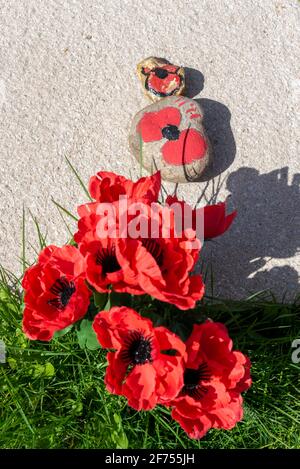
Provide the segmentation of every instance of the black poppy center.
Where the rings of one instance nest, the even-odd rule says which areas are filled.
[[[191,396],[196,399],[202,398],[207,391],[207,387],[203,386],[203,382],[210,380],[210,374],[209,369],[206,363],[200,365],[198,369],[186,368],[184,372],[184,385],[182,390],[182,394]]]
[[[165,79],[168,75],[168,71],[162,68],[156,68],[154,72],[157,77],[161,79]]]
[[[159,267],[162,267],[163,261],[163,254],[162,249],[160,245],[156,240],[149,238],[144,238],[141,240],[142,244],[153,257]]]
[[[168,124],[166,127],[162,128],[162,133],[163,137],[169,140],[178,140],[179,138],[180,132],[177,126]]]
[[[102,271],[103,275],[107,275],[106,274],[115,272],[121,269],[121,268],[117,259],[115,251],[115,246],[110,247],[112,248],[102,248],[97,251],[96,258],[96,264],[102,266]]]
[[[57,279],[51,287],[50,292],[56,296],[52,299],[48,300],[48,304],[49,304],[57,309],[61,310],[65,309],[69,302],[76,289],[73,281],[69,281],[64,277],[60,277],[62,278]]]
[[[124,361],[131,365],[139,365],[144,364],[148,362],[152,362],[152,337],[147,337],[139,331],[132,331],[127,338],[125,342],[125,349],[121,352],[121,356]]]

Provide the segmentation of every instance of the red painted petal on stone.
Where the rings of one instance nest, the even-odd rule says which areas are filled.
[[[148,83],[149,88],[155,91],[166,94],[174,92],[174,90],[178,89],[180,85],[181,80],[179,75],[172,73],[167,76],[167,77],[162,79],[154,75],[149,78]]]
[[[182,131],[178,140],[171,140],[165,143],[162,148],[162,152],[164,160],[169,164],[175,165],[177,166],[191,163],[196,160],[203,158],[206,152],[207,145],[203,136],[196,130],[194,128]]]
[[[166,70],[170,73],[176,73],[180,67],[176,66],[177,65],[168,64],[162,67],[159,67],[164,69]]]
[[[161,130],[168,125],[174,125],[178,127],[180,123],[181,119],[181,113],[177,108],[173,107],[167,107],[157,112],[151,112],[145,113],[140,121],[137,126],[137,132],[140,132],[143,142],[148,142],[160,140],[162,138],[162,134]]]
[[[180,125],[181,119],[181,114],[179,110],[177,108],[173,107],[166,107],[157,113],[158,115],[158,119],[159,125],[163,128],[168,125],[173,125],[178,127]]]
[[[162,137],[161,129],[157,121],[154,117],[153,115],[157,113],[146,113],[142,118],[138,124],[136,129],[139,134],[140,132],[143,142],[148,142],[160,140]]]

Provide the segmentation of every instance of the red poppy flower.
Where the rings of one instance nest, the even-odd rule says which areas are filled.
[[[101,203],[113,203],[117,222],[118,216],[118,202],[120,196],[126,196],[128,206],[132,203],[137,202],[141,202],[145,204],[149,204],[154,201],[157,201],[161,185],[161,177],[159,171],[148,177],[144,177],[135,182],[113,173],[105,172],[100,172],[95,176],[90,179],[89,190],[91,195],[96,201],[79,206],[77,210],[80,218],[78,222],[78,230],[74,236],[74,240],[78,245],[81,252],[85,255],[86,244],[98,238],[96,232],[97,225],[101,218],[97,211]]]
[[[107,389],[112,393],[125,396],[128,400],[128,404],[136,410],[150,410],[158,403],[163,403],[175,397],[183,385],[183,359],[185,351],[185,346],[181,339],[164,327],[154,327],[150,320],[142,317],[134,310],[124,307],[114,307],[109,311],[102,311],[95,317],[93,326],[99,342],[103,347],[116,350],[107,354],[108,364],[105,379]]]
[[[162,207],[157,204],[152,204],[148,211],[128,224],[129,235],[132,223],[143,225],[148,235],[132,239],[119,239],[119,249],[120,263],[123,267],[125,274],[125,282],[127,277],[133,282],[133,278],[143,291],[160,300],[171,303],[182,309],[189,309],[194,307],[197,300],[201,299],[204,293],[204,285],[200,275],[191,275],[199,255],[200,243],[197,239],[193,230],[187,230],[179,235],[175,232],[174,217],[174,212],[167,207]],[[151,237],[151,229],[153,225],[153,219],[157,221],[156,232]]]
[[[65,246],[61,248],[52,245],[45,248],[39,255],[38,263],[28,269],[25,273],[22,284],[25,291],[24,299],[25,305],[23,320],[23,331],[30,339],[35,340],[50,341],[55,331],[63,329],[82,318],[86,313],[89,305],[89,301],[91,293],[85,283],[85,260],[78,250],[73,246]]]
[[[232,429],[236,423],[242,419],[243,415],[241,392],[249,388],[251,384],[250,371],[250,360],[240,352],[232,350],[232,342],[223,324],[207,321],[200,325],[194,325],[193,331],[186,343],[186,357],[184,375],[184,385],[176,398],[167,404],[173,407],[172,416],[192,438],[201,439],[210,428]]]
[[[88,244],[96,240],[106,239],[107,237],[114,238],[118,237],[118,232],[119,216],[118,205],[114,203],[107,203],[109,209],[106,213],[106,203],[100,202],[91,202],[77,207],[77,211],[80,217],[78,221],[78,230],[74,235],[74,239],[77,244],[80,251],[83,255],[86,255]],[[101,237],[99,234],[101,231]],[[112,218],[110,219],[110,214]]]
[[[204,241],[222,235],[229,228],[237,214],[236,210],[227,215],[226,214],[226,202],[221,202],[214,205],[209,205],[196,209],[192,209],[192,215],[190,219],[190,226],[188,223],[188,219],[186,216],[186,227],[190,227],[194,230],[196,230],[197,219],[202,220],[201,229],[203,226],[203,233]],[[166,199],[166,203],[170,206],[176,203],[181,205],[182,211],[186,211],[186,215],[190,213],[191,207],[186,202],[178,200],[176,196],[169,196]]]
[[[161,185],[161,177],[159,171],[148,177],[144,177],[135,182],[110,172],[101,171],[90,178],[89,187],[89,191],[92,198],[99,202],[113,202],[118,201],[120,196],[125,195],[131,200],[146,203],[156,202],[157,201]]]
[[[230,226],[237,215],[237,211],[234,211],[227,215],[226,214],[226,202],[221,202],[215,205],[208,205],[203,208],[204,214],[204,233],[205,239],[210,239],[222,235]]]
[[[196,129],[191,128],[180,130],[179,127],[181,120],[181,112],[176,108],[171,106],[164,108],[157,112],[146,112],[137,125],[137,130],[141,135],[142,139],[144,143],[166,139],[161,149],[164,160],[169,164],[176,165],[182,165],[191,163],[195,160],[199,159],[205,156],[207,144],[203,136]]]
[[[142,67],[142,73],[147,76],[145,83],[145,88],[152,93],[160,97],[165,97],[174,95],[180,88],[182,81],[182,77],[178,73],[180,67],[169,64],[165,64],[151,69],[147,67]]]
[[[78,206],[77,211],[79,216],[78,225],[78,231],[74,235],[74,239],[78,246],[82,254],[85,255],[85,248],[87,244],[95,239],[96,233],[97,225],[101,217],[97,214],[98,202],[93,202]]]
[[[131,282],[130,276],[127,275],[125,280],[124,270],[120,263],[122,263],[122,256],[120,259],[118,243],[119,243],[118,239],[108,238],[95,239],[90,242],[84,242],[82,246],[86,256],[86,277],[90,285],[92,285],[98,292],[106,292],[111,291],[112,287],[116,292],[125,292],[133,294],[142,294],[144,293],[134,280]]]

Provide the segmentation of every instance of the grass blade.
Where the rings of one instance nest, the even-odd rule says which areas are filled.
[[[39,224],[36,217],[34,217],[34,216],[30,210],[29,211],[29,212],[35,225],[37,231],[39,242],[40,248],[41,250],[45,248],[46,246],[46,235],[44,236],[42,235]]]
[[[57,207],[61,210],[71,218],[77,222],[78,220],[78,218],[62,206],[57,202],[55,201],[53,197],[51,199],[52,201],[56,206]]]
[[[91,202],[92,200],[92,199],[86,187],[78,173],[70,161],[67,157],[65,157],[68,164],[78,181],[87,197],[88,197]]]

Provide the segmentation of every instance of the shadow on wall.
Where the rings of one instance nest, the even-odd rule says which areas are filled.
[[[238,215],[228,233],[206,244],[204,248],[202,257],[211,263],[217,289],[214,293],[229,298],[244,297],[261,290],[270,289],[280,299],[286,291],[291,292],[290,299],[299,291],[299,277],[297,271],[289,265],[289,259],[300,255],[300,217],[299,213],[300,201],[300,174],[295,174],[289,184],[287,167],[261,175],[256,168],[244,167],[228,175],[227,188],[232,194],[232,200],[238,211]],[[204,108],[204,126],[213,148],[213,164],[205,173],[199,181],[207,181],[219,175],[231,166],[236,154],[236,146],[230,123],[231,114],[228,108],[219,102],[204,98],[195,100]],[[192,99],[201,92],[204,86],[204,75],[196,69],[185,67],[186,95]],[[269,267],[271,259],[287,259],[286,265]],[[214,191],[217,199],[218,189]],[[211,203],[217,202],[213,197]]]
[[[236,154],[236,146],[230,123],[231,118],[231,114],[229,110],[225,105],[213,100],[204,98],[195,100],[202,106],[204,113],[204,117],[203,124],[212,146],[213,156],[213,163],[204,174],[201,180],[207,180],[216,177],[226,170],[233,162]]]
[[[261,174],[255,168],[243,167],[229,175],[227,182],[227,189],[231,192],[233,201],[238,211],[238,215],[229,231],[222,237],[205,245],[204,256],[212,259],[213,270],[218,292],[213,292],[225,297],[242,297],[261,290],[270,289],[280,300],[286,291],[290,292],[289,299],[293,298],[299,290],[299,277],[297,271],[289,265],[288,259],[296,256],[300,256],[300,217],[299,213],[300,201],[300,174],[294,174],[290,185],[288,181],[288,167]],[[286,266],[269,267],[269,262],[273,259],[287,259]]]
[[[206,181],[217,176],[227,169],[231,165],[234,160],[236,152],[236,147],[230,123],[231,118],[231,114],[229,110],[225,105],[213,100],[204,98],[194,100],[203,108],[204,114],[203,124],[212,145],[213,155],[213,163],[205,172],[198,181]],[[204,86],[204,75],[196,69],[185,67],[186,87],[186,97],[193,98],[201,92]]]
[[[198,95],[203,89],[204,87],[204,75],[199,71],[193,68],[185,67],[184,66],[185,78],[185,95],[191,99]]]

